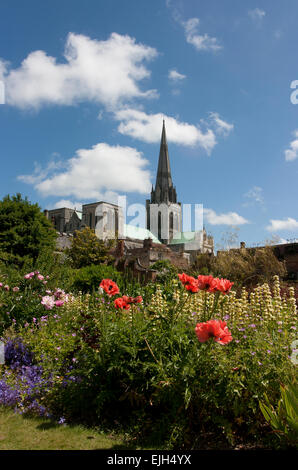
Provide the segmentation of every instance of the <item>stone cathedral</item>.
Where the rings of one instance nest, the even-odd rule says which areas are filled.
[[[146,201],[147,223],[147,228],[163,243],[167,245],[173,240],[174,235],[182,231],[182,218],[181,203],[177,202],[177,198],[176,189],[173,184],[172,180],[166,135],[165,125],[165,121],[163,121],[159,158],[155,189],[152,186],[151,199]]]
[[[118,239],[121,244],[121,253],[130,256],[135,256],[142,259],[146,267],[160,259],[169,259],[176,265],[178,259],[189,263],[195,259],[198,253],[214,253],[214,241],[212,236],[208,236],[205,229],[199,231],[187,232],[182,232],[182,209],[181,202],[177,202],[177,194],[172,179],[166,133],[165,120],[163,122],[157,172],[155,185],[151,191],[151,198],[146,201],[146,228],[123,224],[122,208],[116,205],[102,201],[82,205],[82,212],[75,209],[63,208],[43,211],[47,218],[51,220],[59,235],[58,244],[60,238],[60,248],[67,246],[71,241],[66,239],[71,237],[74,232],[88,226],[96,231],[97,236],[102,239],[115,238],[115,233],[119,234]],[[143,258],[146,252],[146,260]]]

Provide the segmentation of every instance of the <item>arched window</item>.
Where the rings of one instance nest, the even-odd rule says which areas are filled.
[[[158,239],[161,240],[161,213],[159,210],[158,215]]]
[[[169,217],[169,238],[172,239],[173,237],[173,233],[174,219],[173,212],[170,212]]]

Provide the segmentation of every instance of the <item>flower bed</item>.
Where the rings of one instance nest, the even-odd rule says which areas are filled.
[[[95,295],[72,295],[54,288],[48,293],[31,290],[39,314],[24,323],[17,320],[3,332],[6,345],[6,363],[0,382],[0,403],[14,407],[20,412],[33,411],[65,420],[96,424],[119,422],[128,427],[133,434],[155,434],[170,447],[196,448],[200,446],[200,435],[211,432],[224,437],[231,445],[246,440],[270,442],[272,446],[278,444],[260,409],[259,402],[267,394],[276,404],[279,398],[281,382],[295,381],[296,367],[291,346],[296,339],[297,316],[294,292],[290,289],[286,297],[281,297],[278,277],[274,279],[273,293],[267,284],[257,287],[249,296],[244,288],[240,297],[236,297],[231,281],[204,276],[191,277],[181,273],[170,289],[156,284],[135,297],[125,295],[112,280],[104,279]],[[2,289],[2,301],[15,294],[12,290]],[[44,282],[38,278],[33,281]]]

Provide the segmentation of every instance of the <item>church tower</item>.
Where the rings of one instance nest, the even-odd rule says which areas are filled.
[[[151,200],[146,200],[147,220],[147,227],[162,243],[167,244],[171,241],[176,233],[181,231],[182,222],[181,203],[177,203],[177,198],[176,189],[173,185],[170,166],[167,141],[166,136],[165,121],[163,121],[159,158],[155,188],[154,190],[152,185]]]

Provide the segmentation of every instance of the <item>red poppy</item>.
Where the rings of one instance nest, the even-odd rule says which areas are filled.
[[[198,292],[199,288],[198,285],[198,281],[194,277],[186,275],[185,273],[181,274],[178,274],[178,276],[180,280],[187,290],[194,293],[194,292]]]
[[[128,297],[124,296],[122,297],[127,299],[126,301],[127,303],[131,303],[135,304],[137,303],[141,303],[143,300],[141,296],[138,296],[134,298],[132,297]]]
[[[103,279],[101,282],[99,287],[103,289],[109,296],[112,296],[117,294],[120,292],[118,287],[116,283],[110,279]]]
[[[206,290],[209,292],[216,292],[217,288],[217,282],[218,280],[211,275],[199,275],[198,278],[198,286],[200,290]]]
[[[126,309],[126,310],[130,309],[130,305],[126,302],[125,297],[127,298],[128,297],[124,296],[122,297],[116,298],[114,302],[115,308]]]
[[[221,344],[226,344],[232,341],[232,336],[226,325],[226,323],[220,320],[210,320],[204,323],[198,323],[195,328],[195,332],[199,341],[202,343],[206,342],[213,337],[215,341]]]
[[[217,284],[217,289],[225,294],[229,292],[234,283],[229,281],[230,280],[224,279],[218,279]]]
[[[123,295],[122,297],[117,298],[114,302],[115,307],[128,310],[130,308],[130,304],[132,304],[141,303],[143,299],[142,298],[141,296],[138,296],[134,298]]]

